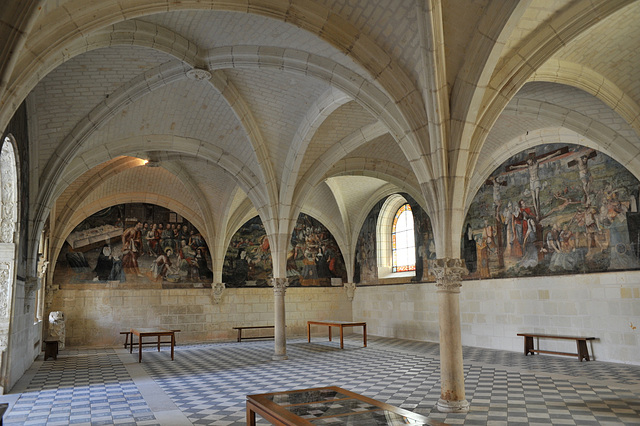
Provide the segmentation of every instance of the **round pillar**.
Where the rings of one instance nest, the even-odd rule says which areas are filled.
[[[439,311],[440,346],[441,384],[441,396],[437,404],[437,409],[442,412],[469,412],[469,402],[465,399],[464,376],[461,337],[459,298],[461,283],[461,277],[468,272],[462,259],[443,258],[434,260],[430,267],[430,273],[436,277]]]
[[[287,278],[272,278],[272,284],[274,292],[274,305],[275,321],[274,326],[275,352],[272,360],[284,360],[288,359],[286,352],[286,332],[285,309],[285,295],[288,284]]]

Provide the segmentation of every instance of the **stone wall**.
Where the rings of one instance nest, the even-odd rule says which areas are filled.
[[[635,364],[640,364],[636,349],[640,346],[640,273],[634,272],[566,276],[470,281],[463,281],[460,298],[462,345],[523,352],[523,338],[515,335],[525,331],[598,337],[589,348],[597,360]],[[435,284],[407,284],[390,286],[360,287],[356,290],[353,305],[353,320],[367,321],[369,334],[374,335],[437,342],[439,333],[438,320],[438,305]],[[569,352],[577,351],[573,341],[543,340],[544,348]]]
[[[72,347],[111,347],[123,344],[125,338],[118,333],[134,327],[160,327],[183,330],[176,337],[178,344],[217,341],[235,341],[237,334],[231,327],[246,325],[272,325],[274,321],[274,297],[272,288],[241,288],[225,289],[220,304],[213,303],[211,289],[90,289],[74,290],[68,286],[53,293],[51,309],[63,311],[66,319],[66,345]],[[352,320],[351,305],[342,287],[295,287],[286,290],[286,319],[288,336],[306,335],[306,321],[312,319]]]

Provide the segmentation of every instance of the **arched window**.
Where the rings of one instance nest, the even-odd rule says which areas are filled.
[[[393,223],[392,232],[392,249],[393,255],[392,272],[398,272],[415,271],[415,247],[414,224],[413,215],[409,204],[404,204],[396,213]]]

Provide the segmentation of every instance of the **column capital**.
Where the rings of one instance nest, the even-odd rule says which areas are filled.
[[[271,283],[272,288],[273,286],[274,294],[276,295],[280,295],[284,296],[286,292],[286,288],[288,287],[289,283],[287,278],[272,278]]]
[[[346,293],[349,300],[349,301],[353,301],[353,300],[355,293],[356,288],[356,284],[352,282],[348,282],[344,283],[344,288]]]
[[[224,291],[226,287],[224,283],[213,283],[212,286],[212,297],[214,304],[219,304],[222,298],[223,294]]]
[[[429,261],[429,273],[435,276],[437,289],[438,292],[459,293],[460,291],[462,276],[468,274],[464,259],[454,258],[440,258]]]
[[[38,260],[37,265],[37,274],[38,278],[42,279],[45,276],[49,263],[50,262],[42,257],[41,256]]]

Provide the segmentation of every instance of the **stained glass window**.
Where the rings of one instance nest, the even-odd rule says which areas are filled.
[[[393,221],[392,236],[392,245],[393,259],[392,272],[398,272],[415,271],[415,248],[414,225],[413,215],[409,204],[404,204],[397,212]]]

